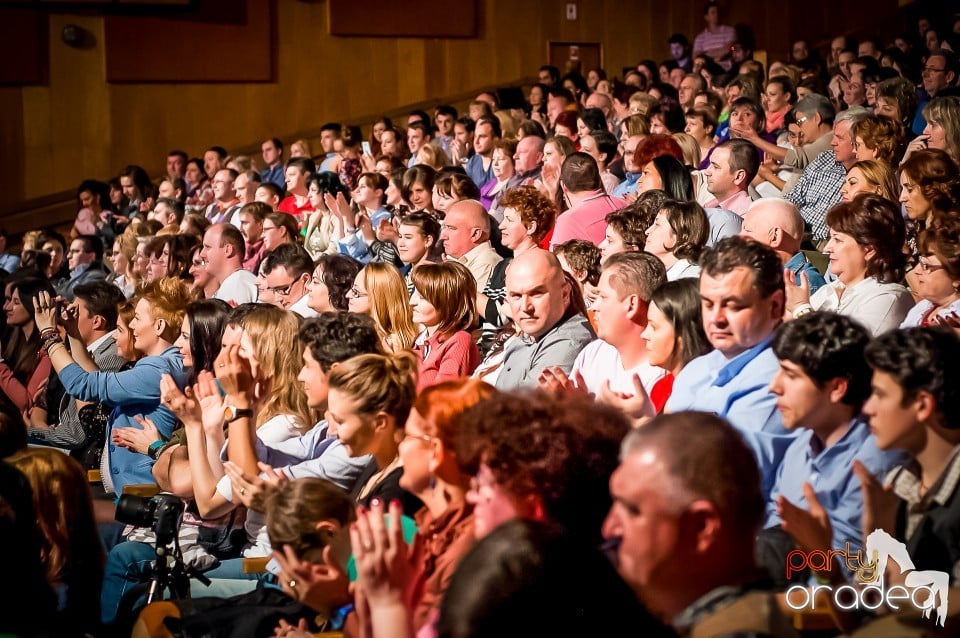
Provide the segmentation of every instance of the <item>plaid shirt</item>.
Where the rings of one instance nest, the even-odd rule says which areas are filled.
[[[795,185],[784,197],[798,208],[815,241],[827,239],[828,231],[825,219],[827,212],[840,201],[840,192],[846,173],[843,165],[836,161],[834,153],[832,149],[820,154],[809,164]]]

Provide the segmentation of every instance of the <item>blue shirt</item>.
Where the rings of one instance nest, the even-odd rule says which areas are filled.
[[[20,257],[11,253],[0,254],[0,268],[11,274],[19,268],[20,262]]]
[[[113,444],[111,433],[113,428],[128,427],[143,429],[132,417],[139,416],[152,420],[165,440],[169,438],[176,423],[175,415],[160,403],[160,380],[162,375],[170,374],[181,389],[186,384],[182,360],[178,347],[170,346],[159,355],[143,357],[129,370],[118,372],[86,372],[76,362],[66,366],[59,375],[67,393],[81,401],[98,401],[114,408],[108,427],[106,437],[111,479],[117,494],[121,494],[125,484],[155,483],[151,470],[154,460],[147,456]]]
[[[261,181],[264,183],[269,182],[274,184],[285,190],[286,189],[285,176],[285,169],[282,163],[278,163],[273,167],[263,169],[261,173]]]
[[[373,257],[363,236],[362,231],[358,229],[354,232],[345,236],[338,244],[340,253],[350,256],[364,264],[368,263]],[[372,227],[375,232],[382,220],[390,220],[392,216],[391,212],[384,208],[380,208],[370,215],[370,219]]]
[[[764,529],[778,525],[782,522],[777,514],[776,501],[781,495],[799,508],[810,509],[803,493],[803,483],[810,483],[819,501],[829,516],[833,531],[832,548],[845,549],[845,542],[856,548],[862,544],[862,530],[863,498],[860,480],[852,471],[853,461],[858,460],[881,482],[890,470],[905,460],[905,454],[900,451],[882,451],[877,448],[875,438],[870,432],[867,418],[861,416],[852,420],[847,430],[839,440],[825,449],[822,441],[809,429],[803,430],[786,451],[767,505],[767,516]]]
[[[477,186],[478,190],[493,177],[492,160],[485,170],[483,164],[484,158],[478,154],[474,154],[468,161],[465,167],[466,173]]]
[[[641,173],[625,172],[625,180],[623,181],[615,187],[610,195],[614,197],[622,198],[626,195],[636,192],[638,187],[638,183]]]
[[[780,414],[776,407],[776,397],[769,390],[769,384],[779,368],[779,363],[771,347],[772,333],[767,339],[729,360],[721,351],[716,350],[692,360],[676,377],[672,394],[665,407],[668,413],[690,410],[710,412],[727,419],[742,435],[755,452],[761,472],[763,495],[767,498],[773,485],[783,455],[796,436],[783,427]]]
[[[795,283],[798,287],[801,284],[800,277],[801,272],[806,274],[807,280],[810,286],[810,295],[814,293],[821,287],[827,283],[824,278],[819,272],[808,260],[802,251],[794,255],[786,264],[785,268],[791,270],[795,276]]]
[[[308,477],[323,478],[346,490],[352,490],[358,478],[371,460],[371,456],[350,457],[340,441],[335,437],[329,437],[327,423],[324,419],[302,436],[267,445],[257,438],[255,444],[257,455],[262,462],[275,468],[283,468],[283,472],[292,479]]]

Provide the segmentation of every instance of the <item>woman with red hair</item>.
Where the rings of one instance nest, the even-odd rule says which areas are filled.
[[[580,146],[577,122],[577,114],[572,111],[561,111],[558,115],[555,121],[554,132],[555,136],[562,136],[568,138],[573,143],[576,150],[580,151]]]

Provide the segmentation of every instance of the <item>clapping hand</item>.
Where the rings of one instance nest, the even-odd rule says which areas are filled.
[[[804,496],[809,506],[808,511],[792,503],[781,495],[776,502],[777,511],[782,523],[782,527],[794,540],[798,548],[805,552],[810,552],[816,550],[824,551],[832,547],[833,531],[829,516],[819,501],[811,485],[805,482],[802,487]]]
[[[39,331],[41,331],[57,327],[58,315],[57,308],[58,310],[59,299],[54,299],[47,291],[40,291],[37,296],[33,301],[34,307],[34,320]]]
[[[148,453],[151,444],[163,440],[154,422],[150,418],[139,415],[133,417],[142,429],[130,426],[126,427],[114,428],[111,433],[112,441],[117,445],[144,455]]]
[[[784,270],[784,282],[786,297],[785,307],[790,314],[801,305],[810,303],[810,285],[805,272],[801,271],[799,274],[799,286],[797,283],[793,271],[788,268]]]
[[[371,607],[379,605],[403,604],[411,573],[408,557],[408,548],[403,536],[401,520],[402,508],[399,501],[392,501],[389,507],[389,522],[385,514],[383,503],[375,498],[369,511],[363,508],[358,511],[358,520],[351,526],[350,537],[358,573],[358,581]]]
[[[293,598],[317,611],[326,612],[344,605],[350,602],[349,581],[347,574],[333,555],[332,545],[328,545],[324,548],[322,556],[323,560],[321,564],[300,560],[290,545],[284,545],[281,550],[273,549],[273,557],[281,567],[279,581],[284,591]]]
[[[216,377],[225,394],[234,397],[242,397],[251,403],[254,395],[254,374],[250,360],[240,354],[240,345],[231,345],[221,349],[215,363]]]
[[[261,462],[258,466],[265,476],[246,476],[237,464],[227,461],[224,465],[225,474],[231,478],[233,497],[238,497],[244,506],[255,511],[262,511],[262,495],[269,487],[276,487],[289,481],[286,475],[281,471]]]
[[[199,404],[190,388],[185,388],[186,392],[182,392],[170,374],[163,374],[160,381],[161,403],[165,406],[182,422],[186,425],[201,424],[201,412]]]
[[[588,392],[586,383],[582,375],[579,370],[574,370],[570,377],[559,367],[553,367],[543,369],[538,378],[538,381],[541,389],[549,393],[556,394],[562,394],[570,392],[575,392],[587,396]]]
[[[598,398],[600,402],[618,409],[633,420],[643,422],[652,418],[656,415],[655,407],[638,375],[634,374],[631,379],[634,390],[633,394],[613,391],[610,385],[610,381],[606,380],[601,387]]]

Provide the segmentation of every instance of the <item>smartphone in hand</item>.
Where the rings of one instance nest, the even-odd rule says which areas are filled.
[[[372,150],[371,145],[369,141],[362,141],[362,150],[364,155],[372,156]]]

